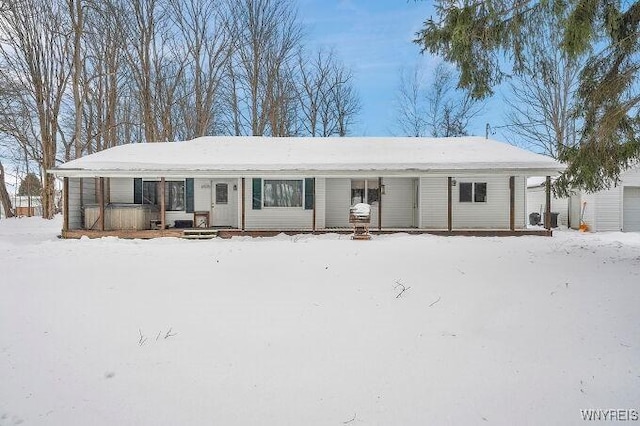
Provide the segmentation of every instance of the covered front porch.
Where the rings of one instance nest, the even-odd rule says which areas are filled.
[[[447,176],[355,178],[269,177],[168,177],[153,178],[123,177],[64,177],[64,219],[62,238],[116,236],[122,238],[139,238],[176,237],[194,239],[240,236],[267,236],[280,234],[329,233],[349,234],[354,231],[348,220],[348,208],[356,200],[370,202],[372,207],[371,234],[403,233],[418,234],[496,236],[551,235],[550,223],[546,223],[545,229],[527,229],[520,199],[524,199],[523,176],[483,176]],[[479,203],[464,203],[465,182],[480,181],[484,192]],[[294,188],[290,207],[272,194]],[[480,226],[473,226],[474,219]]]

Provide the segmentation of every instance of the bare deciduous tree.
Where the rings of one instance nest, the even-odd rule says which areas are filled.
[[[422,74],[422,69],[416,65],[410,74],[406,69],[402,69],[400,75],[400,81],[396,97],[396,124],[401,134],[408,136],[417,137],[427,136],[427,129],[425,103],[423,93],[423,85],[424,77]]]
[[[179,32],[179,37],[186,47],[187,65],[179,89],[179,101],[181,128],[180,133],[182,138],[187,139],[216,133],[216,104],[220,102],[219,98],[231,52],[231,36],[227,27],[226,11],[217,0],[170,0],[171,16]]]
[[[233,117],[243,121],[242,126],[245,132],[256,136],[268,134],[274,129],[268,129],[270,113],[279,107],[271,104],[282,101],[285,94],[277,89],[282,84],[277,80],[282,77],[293,61],[296,50],[301,40],[301,28],[297,20],[296,11],[287,0],[232,0],[230,10],[230,28],[233,39],[233,84],[229,87],[234,91],[228,94],[231,107],[240,110],[232,112]]]
[[[68,16],[59,3],[54,0],[26,0],[18,2],[6,2],[6,10],[0,17],[0,77],[15,88],[15,93],[20,95],[17,101],[27,115],[33,115],[33,128],[17,129],[14,138],[30,145],[32,156],[38,163],[44,175],[43,196],[42,195],[43,217],[52,218],[55,212],[55,177],[45,172],[56,165],[57,144],[60,130],[59,120],[70,73],[70,47],[71,43]]]
[[[2,161],[0,161],[0,203],[4,211],[5,217],[9,218],[14,216],[12,206],[11,200],[8,192],[6,188],[5,173]]]
[[[311,59],[307,58],[301,50],[298,56],[298,64],[300,79],[298,90],[298,97],[300,105],[300,115],[302,130],[311,136],[346,136],[361,106],[359,98],[352,85],[353,74],[338,61],[333,51],[327,51],[319,50]]]
[[[576,132],[579,125],[574,116],[580,72],[584,63],[580,57],[572,58],[560,48],[561,33],[556,30],[560,25],[556,16],[551,16],[538,29],[546,35],[536,42],[526,46],[526,59],[522,65],[522,71],[510,84],[510,92],[505,101],[509,108],[507,115],[510,131],[514,136],[509,138],[511,143],[534,150],[557,159],[561,147],[576,146]]]
[[[433,75],[433,80],[427,95],[428,104],[427,113],[427,121],[430,134],[434,137],[451,137],[467,135],[468,123],[481,111],[483,104],[477,100],[473,99],[469,93],[457,90],[455,84],[455,77],[451,68],[441,62],[436,68]]]
[[[335,109],[335,129],[334,133],[341,137],[347,136],[356,117],[361,108],[360,98],[351,83],[353,79],[353,74],[348,70],[339,64],[335,64],[334,68],[331,101]]]
[[[416,67],[410,75],[405,70],[401,74],[400,86],[398,91],[396,111],[397,117],[397,126],[404,135],[415,136],[451,137],[467,135],[467,129],[470,121],[482,110],[483,104],[455,87],[455,78],[452,70],[442,63],[435,68],[431,78],[431,83],[427,86],[424,74],[420,68]]]

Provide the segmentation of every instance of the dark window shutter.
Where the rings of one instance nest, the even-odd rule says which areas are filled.
[[[305,178],[305,204],[304,208],[308,210],[314,208],[314,198],[315,178]]]
[[[185,190],[186,194],[186,212],[191,214],[194,210],[194,179],[192,178],[187,178],[186,181],[186,186]]]
[[[142,193],[143,189],[142,179],[140,178],[134,178],[134,204],[142,204]]]
[[[262,205],[262,193],[261,189],[262,183],[262,179],[258,178],[252,178],[252,207],[255,211],[261,209]]]

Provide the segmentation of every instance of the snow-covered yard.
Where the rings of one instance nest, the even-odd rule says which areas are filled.
[[[591,408],[640,410],[640,234],[556,232],[553,238],[535,237],[487,238],[392,235],[359,242],[337,235],[198,241],[163,239],[151,241],[104,239],[58,240],[59,221],[32,219],[0,220],[0,425],[361,425],[584,424],[579,410]]]

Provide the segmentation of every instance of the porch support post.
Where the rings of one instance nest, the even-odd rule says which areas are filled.
[[[69,231],[69,178],[64,176],[63,181],[63,232]]]
[[[510,230],[513,231],[515,230],[515,178],[514,176],[510,176],[509,180],[510,200]]]
[[[165,178],[161,177],[160,183],[161,182],[160,195],[161,201],[160,199],[160,204],[161,210],[160,208],[161,222],[161,229],[164,231],[166,228],[166,221],[165,214],[166,210],[165,199]]]
[[[448,224],[448,231],[451,232],[452,230],[452,177],[448,177],[448,218],[447,216]]]
[[[382,229],[382,194],[383,196],[382,191],[383,181],[382,177],[379,177],[378,180],[379,199],[378,202],[378,230],[381,231]]]
[[[99,231],[105,231],[105,196],[104,191],[105,193],[104,177],[100,177],[98,181],[98,191],[99,213]]]
[[[544,223],[545,229],[550,230],[551,228],[551,180],[550,176],[546,176],[546,186],[545,184],[546,199],[545,214]]]
[[[242,177],[241,182],[241,230],[244,231],[245,229],[245,202],[246,204],[245,195],[245,179],[246,178]]]

